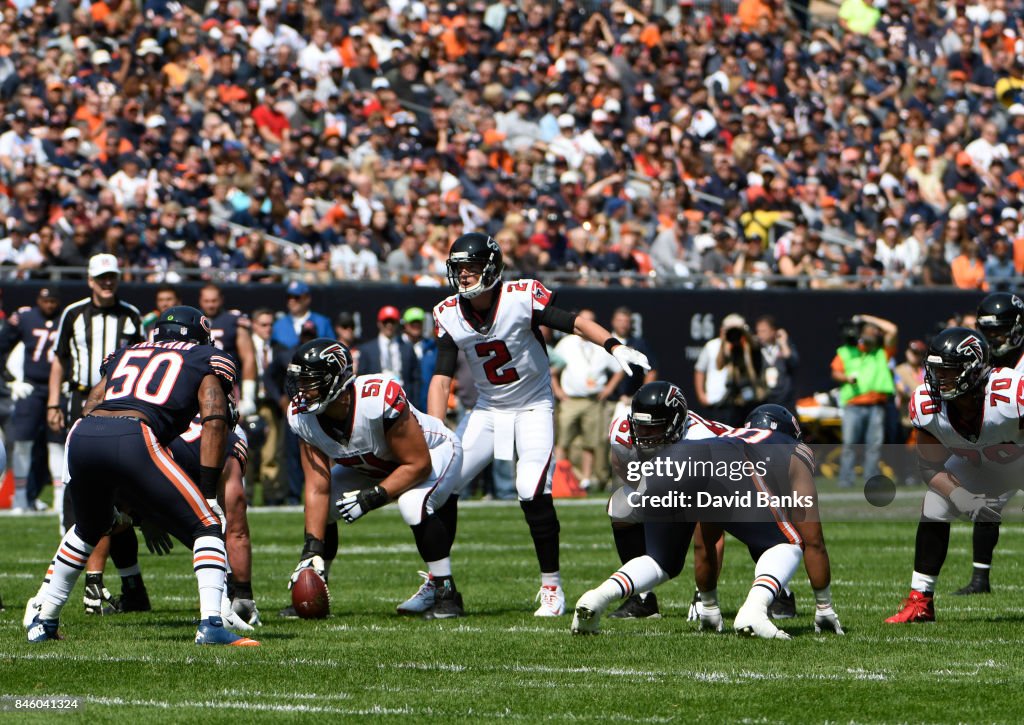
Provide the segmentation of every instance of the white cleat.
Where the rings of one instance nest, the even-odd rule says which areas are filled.
[[[742,636],[771,639],[791,640],[791,636],[774,625],[768,616],[767,610],[760,610],[745,606],[740,608],[734,621],[734,630]]]
[[[431,575],[426,572],[421,571],[417,573],[425,580],[416,592],[404,602],[398,605],[396,609],[398,614],[422,614],[431,610],[435,606],[437,588]]]
[[[600,630],[600,621],[601,615],[606,606],[602,601],[595,590],[590,590],[580,597],[576,604],[570,631],[574,634],[598,634]]]
[[[535,617],[556,617],[561,616],[565,613],[566,603],[564,592],[561,586],[543,585],[540,589],[536,598],[540,601],[540,605],[534,613]]]
[[[720,609],[717,605],[707,606],[702,605],[698,616],[699,620],[699,629],[717,632],[722,632],[724,628],[723,620]]]
[[[34,597],[29,599],[26,605],[23,618],[23,627],[27,630],[30,628],[35,618],[40,612],[42,600],[40,597]]]

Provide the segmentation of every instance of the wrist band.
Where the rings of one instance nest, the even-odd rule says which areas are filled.
[[[604,349],[611,355],[613,349],[614,348],[622,344],[617,339],[613,337],[609,337],[603,344]]]
[[[202,494],[206,499],[216,498],[217,488],[221,472],[220,468],[200,465],[199,489]]]
[[[62,406],[58,405],[48,405],[47,408],[49,410],[62,410]]]

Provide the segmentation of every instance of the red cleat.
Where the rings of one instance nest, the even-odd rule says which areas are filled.
[[[886,623],[914,623],[935,622],[935,615],[932,595],[928,595],[912,589],[899,612],[885,620]]]

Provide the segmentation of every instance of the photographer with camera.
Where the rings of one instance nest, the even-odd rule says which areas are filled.
[[[890,362],[896,351],[898,327],[890,321],[870,315],[856,315],[842,327],[843,343],[837,350],[831,365],[832,379],[840,385],[840,405],[842,409],[842,437],[843,443],[839,479],[839,486],[845,488],[853,486],[856,460],[856,445],[865,445],[863,472],[865,481],[878,474],[881,449],[885,434],[886,408],[895,390]]]
[[[755,332],[763,363],[763,371],[766,393],[765,402],[781,405],[791,411],[795,411],[796,406],[795,383],[794,379],[799,362],[799,356],[785,329],[780,328],[774,317],[770,315],[763,315],[755,321]]]
[[[742,315],[733,313],[726,316],[721,325],[719,337],[709,341],[702,350],[696,364],[694,383],[700,404],[707,409],[707,415],[713,419],[734,427],[742,425],[748,413],[765,399],[765,389],[762,376],[763,362],[761,352]]]

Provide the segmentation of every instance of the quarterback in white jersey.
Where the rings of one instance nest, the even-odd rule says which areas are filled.
[[[989,345],[983,336],[972,329],[952,327],[936,335],[925,359],[926,383],[916,390],[910,400],[910,418],[917,432],[916,446],[923,476],[929,488],[925,495],[916,541],[914,570],[910,594],[899,612],[885,621],[891,623],[934,622],[933,589],[947,554],[951,521],[963,515],[976,522],[999,522],[1002,508],[1020,485],[1024,467],[1024,430],[1020,429],[1024,406],[1024,374],[1005,368],[991,369]]]
[[[311,567],[326,579],[337,548],[337,519],[352,523],[367,513],[396,499],[403,520],[411,527],[418,550],[429,572],[418,592],[398,607],[399,613],[424,614],[431,618],[459,617],[463,612],[461,596],[456,590],[449,559],[452,541],[454,507],[445,505],[459,480],[463,452],[458,438],[440,421],[415,409],[398,381],[386,374],[354,376],[350,351],[339,342],[321,338],[300,346],[287,369],[286,390],[291,402],[287,423],[300,439],[300,454],[305,480],[305,518],[306,540],[300,562],[291,579],[293,584],[302,568]]]
[[[479,396],[477,405],[461,422],[458,432],[464,447],[460,492],[493,459],[516,461],[516,490],[533,539],[541,571],[540,607],[534,612],[538,616],[560,616],[566,607],[559,571],[559,524],[551,497],[554,439],[553,397],[546,349],[537,328],[541,325],[580,336],[607,349],[628,373],[632,364],[649,370],[646,356],[623,345],[604,328],[551,305],[551,293],[537,280],[501,281],[503,266],[499,244],[485,234],[471,233],[459,237],[452,246],[447,264],[449,280],[456,293],[434,308],[438,356],[428,395],[428,413],[444,419],[458,351],[465,352]]]
[[[980,303],[976,311],[978,331],[982,333],[989,344],[993,368],[1010,368],[1024,373],[1024,302],[1017,295],[1007,292],[995,292],[985,297]],[[990,575],[994,550],[999,539],[1000,522],[974,522],[972,534],[973,565],[971,578],[967,585],[957,590],[956,594],[963,595],[991,592]]]

